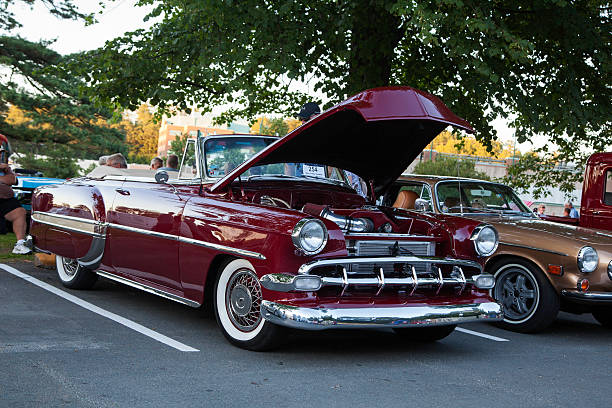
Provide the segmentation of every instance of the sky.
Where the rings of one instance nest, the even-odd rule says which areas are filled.
[[[98,22],[87,27],[83,21],[60,20],[54,17],[48,12],[45,6],[37,2],[33,8],[19,2],[11,7],[17,18],[23,25],[22,29],[15,30],[11,34],[20,36],[31,41],[48,40],[56,40],[50,47],[61,54],[67,54],[99,48],[107,41],[139,28],[149,28],[154,21],[143,22],[144,18],[152,7],[136,7],[136,0],[128,0],[104,1],[106,8],[102,9],[99,4],[103,0],[79,0],[74,2],[79,5],[80,10],[85,13],[95,12]],[[504,120],[499,119],[493,122],[493,126],[497,130],[501,140],[507,143],[513,143],[513,131]],[[517,150],[526,151],[534,147],[538,147],[546,142],[545,138],[537,137],[532,145],[531,141],[516,145]],[[305,83],[304,90],[316,97],[314,90]]]

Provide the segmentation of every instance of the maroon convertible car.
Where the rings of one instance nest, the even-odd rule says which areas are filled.
[[[424,214],[376,205],[373,199],[391,184],[422,149],[448,125],[471,132],[471,126],[431,95],[405,86],[366,90],[332,108],[281,139],[249,135],[211,136],[189,141],[176,179],[169,179],[167,174],[106,168],[87,177],[37,189],[32,199],[33,211],[31,231],[36,249],[56,254],[58,274],[64,286],[77,289],[90,288],[99,276],[117,281],[193,307],[209,302],[213,305],[220,328],[230,343],[252,350],[269,349],[282,341],[284,328],[307,329],[388,327],[409,339],[434,340],[448,336],[458,323],[502,319],[501,307],[487,294],[495,279],[482,271],[483,259],[494,252],[498,244],[497,231],[485,223],[444,214]],[[360,196],[348,185],[346,171],[356,174],[368,183],[370,199]]]

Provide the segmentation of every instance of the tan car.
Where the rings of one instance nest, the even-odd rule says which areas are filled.
[[[499,245],[496,251],[487,261],[485,269],[496,276],[496,284],[492,292],[493,297],[504,306],[504,321],[498,324],[505,328],[521,332],[535,332],[543,329],[552,323],[560,310],[575,313],[591,313],[603,326],[612,327],[612,236],[611,232],[560,224],[541,220],[530,211],[509,187],[502,184],[478,180],[436,176],[401,176],[380,200],[381,204],[424,212],[449,213],[478,220],[493,225],[499,233]]]

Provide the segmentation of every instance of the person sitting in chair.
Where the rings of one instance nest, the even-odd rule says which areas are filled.
[[[33,251],[26,245],[25,237],[26,233],[26,211],[15,197],[15,194],[11,186],[18,183],[15,175],[8,164],[4,163],[0,163],[0,171],[4,173],[0,177],[0,214],[8,221],[12,223],[12,227],[17,239],[17,241],[12,252],[15,254],[27,254]]]

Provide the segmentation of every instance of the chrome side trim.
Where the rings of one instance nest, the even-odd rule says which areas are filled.
[[[482,266],[478,263],[474,261],[459,259],[418,256],[391,256],[387,257],[352,257],[325,259],[315,260],[301,265],[297,272],[300,274],[309,274],[315,268],[325,266],[374,263],[375,264],[389,264],[404,263],[408,264],[419,263],[428,263],[442,265],[457,265],[475,268],[482,273]]]
[[[307,330],[318,330],[342,328],[420,327],[459,324],[483,320],[492,321],[499,321],[503,319],[502,307],[497,303],[491,302],[472,304],[386,307],[340,308],[335,309],[315,308],[302,308],[264,300],[261,306],[261,312],[263,317],[272,323],[288,327]]]
[[[103,223],[93,220],[82,219],[75,217],[39,212],[34,212],[32,215],[33,220],[48,225],[74,232],[81,233],[93,236],[94,240],[87,254],[78,261],[83,265],[93,269],[97,267],[96,262],[102,258],[106,236],[107,227],[160,238],[187,243],[221,251],[235,255],[254,258],[262,260],[266,259],[265,255],[255,252],[231,247],[180,236],[112,223]]]
[[[117,224],[111,223],[106,224],[112,228],[136,233],[144,235],[153,236],[171,240],[178,240],[178,236],[170,234],[162,233],[154,231],[137,228],[124,225]]]
[[[194,239],[185,237],[137,228],[128,226],[110,223],[109,226],[113,228],[141,234],[151,236],[172,240],[216,250],[236,255],[254,258],[264,260],[267,258],[263,255],[256,252],[240,249]]]
[[[241,256],[249,257],[258,259],[262,260],[266,260],[266,257],[262,254],[256,252],[235,248],[213,243],[203,241],[185,237],[178,237],[178,241],[186,243],[191,244],[221,251]]]
[[[555,251],[543,249],[525,245],[509,243],[500,241],[499,244],[502,245],[527,249],[543,252],[549,253],[561,256],[568,256],[567,254]]]
[[[562,296],[575,301],[585,303],[599,303],[612,304],[612,292],[580,292],[577,290],[562,289],[561,294]]]
[[[103,229],[104,224],[98,221],[85,219],[71,216],[36,211],[32,213],[32,220],[40,223],[74,232],[80,233],[96,237],[105,237],[105,229]]]
[[[197,302],[182,297],[138,282],[119,276],[102,271],[96,271],[96,274],[105,278],[124,284],[159,296],[171,300],[196,308],[201,306],[201,304]]]

